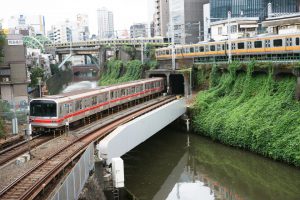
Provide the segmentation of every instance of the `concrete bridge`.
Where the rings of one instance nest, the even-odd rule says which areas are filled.
[[[69,174],[55,191],[51,194],[49,199],[53,200],[68,199],[77,199],[87,180],[91,171],[94,169],[94,157],[93,155],[97,148],[97,156],[104,164],[105,178],[110,180],[113,187],[111,188],[116,196],[118,196],[118,189],[124,187],[124,166],[123,161],[120,157],[146,140],[177,119],[184,115],[186,111],[186,98],[173,99],[168,103],[154,109],[120,126],[104,138],[99,141],[101,142],[95,144],[91,144],[82,155],[78,162],[73,168]]]

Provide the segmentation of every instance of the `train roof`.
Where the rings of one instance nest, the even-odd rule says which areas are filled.
[[[163,78],[157,77],[156,78],[142,79],[134,81],[132,81],[124,83],[117,84],[109,86],[105,86],[97,89],[87,89],[74,91],[60,94],[56,95],[51,95],[45,96],[41,98],[33,99],[31,100],[53,100],[57,102],[62,102],[69,101],[82,98],[87,96],[91,96],[99,94],[110,91],[111,90],[127,87],[133,86],[139,83],[149,82],[157,80],[161,80]]]

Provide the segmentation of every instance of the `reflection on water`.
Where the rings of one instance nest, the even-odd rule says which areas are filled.
[[[63,90],[62,93],[72,92],[73,91],[87,89],[92,89],[97,88],[97,82],[84,81],[80,82],[72,83]]]
[[[170,200],[177,199],[187,200],[188,199],[204,199],[253,200],[260,200],[273,199],[271,200],[299,199],[300,195],[300,171],[298,168],[290,167],[284,164],[272,161],[248,152],[243,151],[220,144],[215,143],[208,139],[197,135],[189,135],[191,144],[188,148],[186,144],[188,134],[168,128],[153,137],[124,156],[125,166],[126,187],[139,199],[153,199],[157,200],[166,199]]]

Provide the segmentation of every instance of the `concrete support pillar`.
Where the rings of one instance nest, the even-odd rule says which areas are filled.
[[[86,55],[84,55],[84,64],[87,65],[88,63],[88,58],[87,60],[88,56]]]
[[[182,75],[184,76],[184,96],[187,97],[191,94],[190,87],[190,76],[187,74]]]
[[[58,54],[58,59],[59,63],[62,63],[63,61],[63,55],[62,54]]]

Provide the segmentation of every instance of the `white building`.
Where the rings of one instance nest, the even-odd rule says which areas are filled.
[[[51,31],[48,32],[48,38],[55,43],[68,42],[72,41],[75,42],[80,41],[84,41],[89,39],[89,31],[88,20],[88,16],[84,14],[78,14],[76,17],[76,21],[71,21],[67,20],[51,27]]]
[[[145,23],[135,23],[137,24],[132,24],[134,25],[130,26],[130,37],[132,38],[147,37],[147,24]]]
[[[10,33],[14,34],[33,35],[45,35],[45,20],[44,16],[40,15],[14,15],[16,16],[11,16],[8,20],[8,28],[10,32]]]
[[[67,19],[65,22],[55,25],[54,24],[51,28],[51,31],[48,32],[48,38],[53,41],[51,42],[57,43],[68,42],[72,41],[72,25]]]
[[[76,24],[77,22],[77,27],[74,27],[73,32],[78,32],[77,37],[73,37],[73,40],[76,41],[84,41],[88,40],[90,35],[88,21],[88,15],[84,14],[77,14],[76,19],[77,17]]]
[[[258,24],[259,18],[257,17],[242,17],[240,18],[232,18],[229,23],[227,19],[214,22],[210,22],[210,28],[211,34],[210,38],[215,41],[226,40],[228,39],[228,28],[230,24],[231,29],[230,34],[231,39],[234,39],[246,37],[252,37],[258,34]]]
[[[262,22],[262,26],[267,29],[268,33],[275,34],[291,34],[300,33],[300,15],[299,13],[297,14],[292,14],[277,16],[267,18],[266,20]]]
[[[98,22],[98,35],[99,39],[111,38],[114,37],[114,24],[113,13],[105,8],[102,8],[97,10]]]
[[[209,41],[210,39],[210,30],[209,32],[210,28],[210,3],[206,3],[208,4],[204,4],[203,7],[203,13],[204,25],[203,23],[204,31],[204,41]]]

